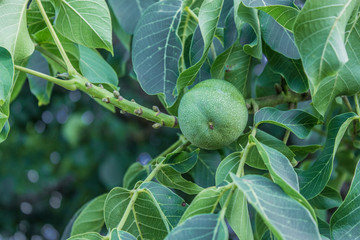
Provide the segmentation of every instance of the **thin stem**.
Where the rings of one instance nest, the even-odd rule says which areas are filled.
[[[99,99],[108,104],[110,104],[122,110],[122,112],[126,112],[148,120],[157,123],[153,125],[156,128],[163,126],[174,128],[178,128],[178,122],[176,117],[165,113],[160,112],[157,108],[153,109],[148,108],[141,105],[135,102],[134,100],[130,101],[122,97],[119,93],[115,91],[112,93],[100,86],[97,86],[88,82],[88,80],[82,76],[79,75],[72,79],[76,80],[76,85],[78,89],[86,93],[92,97]]]
[[[198,17],[188,6],[183,9],[198,22],[199,22]]]
[[[140,191],[144,191],[141,189],[135,189],[137,190],[133,190],[133,194],[129,203],[127,206],[127,207],[120,222],[117,227],[117,230],[121,230],[125,223],[135,203],[140,192]]]
[[[134,192],[134,193],[124,213],[120,222],[117,227],[117,230],[122,230],[123,227],[135,203],[140,192],[144,190],[140,189],[136,189],[132,191]],[[150,182],[156,175],[161,169],[164,165],[163,162],[161,162],[156,165],[156,166],[143,182],[143,183]],[[178,153],[182,151],[188,147],[191,143],[187,141],[186,142],[182,144],[173,151],[173,153]],[[173,145],[170,147],[171,148]],[[157,159],[160,157],[156,158]]]
[[[303,101],[306,101],[311,99],[311,95],[309,94],[298,94],[290,91],[286,94],[282,93],[283,94],[268,96],[252,99],[246,99],[246,103],[249,111],[249,113],[254,113],[253,104],[253,100],[257,105],[258,109],[260,109],[264,107],[271,107],[276,106],[280,104],[287,103],[295,103]]]
[[[342,96],[342,100],[343,100],[346,106],[350,112],[354,112],[353,111],[352,107],[347,96]]]
[[[357,116],[358,114],[360,117],[360,109],[359,102],[359,98],[358,94],[355,94],[354,96],[354,100],[356,109]]]
[[[36,2],[38,6],[42,16],[51,34],[64,61],[66,65],[69,75],[72,76],[78,73],[72,65],[56,33],[52,25],[40,0],[36,0]]]
[[[58,64],[63,68],[66,70],[67,70],[67,67],[64,61],[57,56],[43,48],[39,45],[36,45],[35,48],[37,50],[44,55]]]
[[[254,143],[250,143],[249,140],[241,154],[240,161],[236,174],[236,176],[240,177],[244,175],[244,166],[249,153],[251,148],[256,144]],[[230,192],[226,199],[224,204],[220,212],[221,217],[224,217],[226,213],[228,205],[229,205],[231,199],[236,188],[236,187],[235,183],[231,188]],[[252,129],[251,136],[255,136],[256,132],[256,128],[255,127]]]
[[[291,133],[291,131],[287,129],[285,132],[283,139],[283,143],[286,144],[287,144],[289,138]],[[296,106],[297,103],[289,103],[289,108],[290,110],[296,108],[297,104]]]
[[[48,81],[58,85],[67,89],[73,91],[77,89],[74,80],[63,80],[47,75],[40,72],[35,71],[21,66],[15,65],[15,69],[38,77],[42,78]]]

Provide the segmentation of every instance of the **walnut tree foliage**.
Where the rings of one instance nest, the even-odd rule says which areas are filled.
[[[359,104],[360,82],[360,0],[353,0],[130,0],[0,0],[0,142],[5,141],[10,131],[9,116],[10,104],[15,100],[25,81],[29,82],[31,93],[37,98],[39,106],[50,103],[53,86],[57,85],[70,91],[79,90],[89,95],[94,101],[113,112],[118,110],[151,121],[155,129],[162,127],[178,128],[178,107],[182,98],[195,84],[211,78],[231,82],[246,99],[249,118],[246,129],[239,139],[223,149],[206,151],[193,145],[179,132],[179,141],[170,144],[167,150],[145,164],[134,161],[125,174],[123,184],[93,199],[78,210],[68,224],[62,238],[71,240],[132,239],[246,239],[356,239],[360,237],[360,167],[358,161],[360,154],[360,108]],[[125,74],[136,79],[145,93],[161,99],[162,107],[143,106],[122,96],[122,82],[118,80]],[[130,53],[132,71],[124,73],[125,61]],[[346,192],[343,187],[350,185]]]

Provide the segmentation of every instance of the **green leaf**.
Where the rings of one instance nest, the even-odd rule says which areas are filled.
[[[260,97],[267,96],[276,95],[277,93],[275,88],[275,84],[281,84],[281,76],[273,71],[269,63],[265,66],[265,67],[260,76],[257,77],[256,82],[256,97]]]
[[[299,12],[294,6],[293,0],[243,0],[244,4],[248,7],[251,7],[256,8],[270,15],[277,21],[280,25],[288,30],[292,31],[295,23],[296,18]]]
[[[137,240],[136,237],[135,237],[131,234],[127,232],[121,230],[113,229],[110,234],[110,240]]]
[[[219,216],[219,214],[201,214],[203,215],[198,215],[188,219],[183,223],[175,228],[164,240],[181,240],[187,239],[220,240],[224,240],[229,238],[228,230],[224,219]]]
[[[249,214],[247,201],[245,196],[239,189],[235,189],[226,210],[225,216],[231,227],[234,231],[239,239],[253,240],[254,238],[252,230],[250,218]],[[224,195],[223,199],[226,199],[227,195]],[[224,201],[221,201],[222,205]]]
[[[322,145],[308,145],[304,146],[292,145],[293,146],[289,146],[290,150],[295,154],[296,161],[301,161],[305,159],[308,155],[308,154],[313,153],[317,151],[323,147]]]
[[[239,152],[233,152],[223,159],[217,169],[215,178],[216,186],[218,186],[222,184],[226,181],[228,182],[232,182],[230,175],[230,173],[236,173],[237,170],[239,165],[241,153]]]
[[[183,178],[180,173],[175,170],[170,166],[164,166],[163,169],[162,167],[156,176],[156,179],[162,184],[170,188],[172,188],[180,190],[188,194],[196,194],[200,192],[203,188],[194,183]]]
[[[254,118],[254,122],[257,126],[263,123],[270,123],[287,129],[294,133],[298,137],[302,139],[307,137],[313,127],[318,124],[318,119],[314,116],[302,110],[294,109],[295,110],[282,111],[275,108],[267,107],[261,109],[256,113]]]
[[[110,13],[107,5],[104,0],[84,0],[80,1],[74,0],[58,0],[55,6],[56,12],[55,29],[65,37],[76,43],[83,45],[90,48],[103,48],[113,53],[112,40],[112,27]]]
[[[275,149],[285,155],[288,160],[288,161],[292,162],[295,155],[294,154],[284,142],[269,134],[259,129],[257,129],[256,134],[256,139],[258,140],[263,144],[264,144],[269,147]],[[248,158],[246,160],[246,164],[250,166],[258,169],[262,169],[266,170],[267,168],[264,163],[264,162],[257,149],[257,148],[252,147],[249,152]],[[248,135],[245,137],[248,138]],[[246,143],[241,143],[244,144]]]
[[[358,200],[360,196],[360,162],[358,162],[354,175],[351,186],[344,201],[333,215],[330,222],[331,235],[331,239],[353,239],[357,238],[360,234],[360,230],[359,226],[360,220],[360,203]]]
[[[49,104],[51,96],[52,91],[54,84],[48,81],[36,76],[29,74],[27,74],[28,80],[29,80],[30,90],[32,94],[36,97],[38,101],[38,105],[40,106]],[[41,72],[45,74],[50,75],[50,71],[48,63],[44,57],[37,51],[36,50],[32,56],[31,56],[29,61],[26,67],[36,71]]]
[[[253,8],[249,8],[244,5],[241,0],[234,0],[234,16],[236,27],[240,36],[240,41],[243,45],[244,52],[255,58],[260,59],[262,58],[261,29],[260,26],[260,22],[258,16],[258,10]]]
[[[264,51],[266,56],[268,60],[268,64],[274,73],[280,74],[286,81],[291,90],[298,93],[303,93],[309,90],[309,85],[307,77],[303,69],[303,66],[301,60],[291,59],[284,56],[272,50],[266,45],[264,45]]]
[[[116,18],[116,19],[123,29],[129,34],[133,34],[136,26],[140,18],[146,9],[152,4],[158,2],[158,0],[137,1],[119,0],[109,0],[109,5],[112,9]]]
[[[216,151],[212,151],[200,150],[200,151],[197,162],[193,169],[189,172],[194,179],[194,182],[200,186],[205,188],[207,187],[214,186],[215,184],[215,173],[218,166],[220,164],[221,158],[220,154]]]
[[[86,233],[75,235],[67,239],[70,240],[102,240],[103,238],[99,233],[93,232],[90,232]]]
[[[6,140],[7,137],[10,131],[10,125],[8,121],[6,121],[4,125],[2,127],[0,131],[0,143]]]
[[[247,85],[250,75],[251,57],[244,52],[242,45],[237,40],[232,46],[218,56],[215,60],[211,68],[211,74],[212,78],[219,79],[224,79],[232,83],[245,97],[247,94]]]
[[[33,53],[34,49],[34,45],[30,37],[27,29],[26,12],[28,0],[2,0],[0,10],[0,46],[6,48],[10,53],[13,56],[14,62],[25,59]]]
[[[8,98],[11,93],[13,87],[14,81],[14,64],[11,55],[8,51],[8,50],[2,47],[0,47],[0,97],[0,106],[3,105]]]
[[[10,102],[12,102],[16,99],[20,92],[24,84],[27,77],[26,73],[16,70],[15,70],[14,74],[14,78],[13,82],[14,82],[10,100]],[[27,65],[28,59],[24,59],[24,60],[17,62],[17,65],[24,67]]]
[[[180,220],[187,208],[187,205],[183,199],[169,189],[157,183],[153,182],[149,182],[141,184],[140,188],[147,189],[152,194],[164,215],[167,221],[171,228],[173,228],[178,224]]]
[[[201,67],[205,61],[207,57],[210,47],[213,42],[213,40],[223,4],[223,0],[204,0],[200,8],[198,17],[199,21],[199,27],[202,35],[203,41],[203,51],[201,59],[195,64],[189,68],[182,72],[177,80],[177,84],[176,85],[178,94],[187,86],[192,85]]]
[[[324,149],[321,153],[318,158],[314,163],[309,169],[305,171],[301,171],[298,173],[300,185],[300,191],[302,195],[308,199],[314,198],[316,196],[324,189],[328,182],[333,168],[333,161],[338,147],[342,138],[345,133],[347,128],[352,121],[360,118],[360,117],[353,113],[349,112],[335,116],[330,122],[328,126],[328,133]]]
[[[355,17],[348,24],[346,28],[345,45],[349,60],[340,70],[336,75],[327,77],[322,80],[317,91],[313,93],[313,105],[320,114],[324,115],[329,106],[337,96],[345,94],[348,95],[352,95],[359,92],[360,84],[360,61],[359,57],[360,47],[360,12],[355,11]]]
[[[343,65],[349,60],[344,42],[345,30],[346,25],[358,1],[356,0],[340,0],[328,1],[308,0],[299,14],[296,20],[294,28],[295,41],[301,56],[305,70],[311,84],[311,90],[313,94],[317,91],[322,80],[326,77],[336,74]]]
[[[205,214],[214,213],[215,210],[221,198],[224,193],[224,188],[209,187],[201,191],[193,200],[181,218],[179,224],[183,223],[186,220],[194,216],[201,214]]]
[[[96,198],[86,205],[86,206],[80,213],[74,222],[72,228],[71,232],[71,236],[73,236],[79,234],[90,232],[100,232],[104,224],[104,216],[103,212],[104,204],[107,194],[104,194]]]
[[[37,1],[32,1],[27,11],[27,18],[28,30],[30,34],[33,34],[47,27],[47,26],[43,18],[36,2]],[[52,21],[55,17],[55,9],[53,5],[49,0],[44,0],[46,1],[42,1],[42,4],[50,21]]]
[[[330,227],[328,223],[319,218],[317,219],[318,221],[318,225],[319,231],[321,235],[326,237],[330,239]]]
[[[43,55],[47,60],[49,64],[53,66],[58,72],[62,73],[67,71],[64,66],[60,65],[56,60],[62,60],[62,57],[52,37],[48,28],[45,28],[32,35],[33,39],[40,45],[39,52],[43,49],[51,53],[52,57],[51,58]],[[70,61],[76,69],[80,72],[79,65],[79,50],[77,44],[76,44],[64,37],[58,33],[59,39],[68,56]]]
[[[167,223],[160,211],[158,204],[157,205],[152,195],[147,189],[138,189],[139,193],[137,198],[133,205],[133,206],[122,229],[123,230],[130,233],[138,238],[147,239],[163,239],[168,233],[169,228]],[[117,187],[111,190],[106,199],[104,207],[104,213],[105,223],[108,229],[116,228],[120,222],[134,192],[126,189]]]
[[[189,172],[195,165],[198,159],[199,152],[199,148],[198,150],[193,151],[189,153],[189,152],[184,151],[180,153],[170,154],[167,155],[165,160],[162,162],[170,166],[175,170],[178,172],[183,174]]]
[[[182,1],[178,0],[165,0],[151,5],[144,13],[140,19],[134,33],[133,42],[133,48],[132,53],[134,69],[141,86],[146,93],[151,95],[160,94],[164,96],[168,105],[172,105],[175,100],[173,93],[176,83],[178,75],[178,66],[182,48],[180,40],[177,34],[177,30],[179,25],[181,13],[181,7]]]
[[[253,136],[252,140],[256,143],[256,146],[264,162],[267,167],[274,182],[279,185],[286,194],[294,199],[303,205],[311,213],[313,218],[316,219],[316,215],[315,212],[309,203],[299,192],[299,184],[298,177],[295,171],[287,158],[280,152],[273,148],[267,146],[261,143],[255,138]]]
[[[277,238],[282,239],[321,239],[316,224],[309,211],[298,202],[284,193],[279,186],[273,183],[268,179],[264,177],[256,175],[247,175],[241,178],[240,178],[233,174],[231,176],[237,186],[245,195],[250,204],[252,205],[261,216],[266,224]]]
[[[332,188],[328,186],[326,186],[322,192],[317,196],[309,201],[309,203],[313,206],[318,209],[325,209],[323,210],[331,209],[337,207],[339,207],[342,202],[342,198],[339,192]]]
[[[261,30],[262,36],[267,45],[268,45],[275,51],[280,53],[286,57],[292,59],[299,59],[300,57],[299,53],[295,44],[294,36],[290,31],[285,29],[278,23],[268,14],[264,12],[260,12],[259,16],[261,25]]]
[[[80,61],[80,69],[83,75],[92,83],[102,83],[109,84],[115,87],[118,85],[118,78],[113,68],[102,58],[100,54],[97,53],[93,50],[83,46],[79,45]]]
[[[146,170],[145,167],[138,162],[135,162],[127,169],[123,179],[123,184],[124,188],[130,189],[134,188],[135,184],[139,181],[144,180],[147,176],[148,175]]]

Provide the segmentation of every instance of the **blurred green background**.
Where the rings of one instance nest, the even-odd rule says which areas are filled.
[[[30,93],[29,86],[25,84],[19,96],[11,105],[11,115],[10,119],[11,129],[8,139],[0,145],[0,239],[14,239],[18,240],[27,239],[37,240],[44,239],[58,239],[72,216],[84,203],[116,186],[121,186],[124,173],[130,164],[136,161],[146,162],[167,148],[172,142],[177,140],[177,130],[163,128],[156,130],[151,127],[152,123],[143,120],[133,116],[110,112],[98,104],[88,96],[78,91],[70,92],[55,86],[49,105],[39,107],[36,98]],[[160,105],[156,98],[144,94],[136,81],[128,77],[120,78],[120,85],[122,94],[129,99],[134,98],[145,106]]]

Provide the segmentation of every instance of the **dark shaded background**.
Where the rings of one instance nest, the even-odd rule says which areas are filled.
[[[10,120],[11,130],[8,139],[0,145],[0,239],[30,239],[34,240],[47,239],[58,239],[71,217],[84,203],[116,186],[121,186],[123,176],[129,165],[135,161],[147,161],[161,152],[177,139],[177,130],[164,128],[156,130],[151,127],[151,123],[130,115],[114,114],[102,107],[85,94],[78,91],[70,92],[55,86],[50,105],[38,107],[37,99],[30,93],[27,83],[19,96],[12,104]],[[143,93],[136,81],[128,77],[120,79],[121,93],[128,98],[133,98],[147,106],[160,105],[156,97],[149,96]]]

